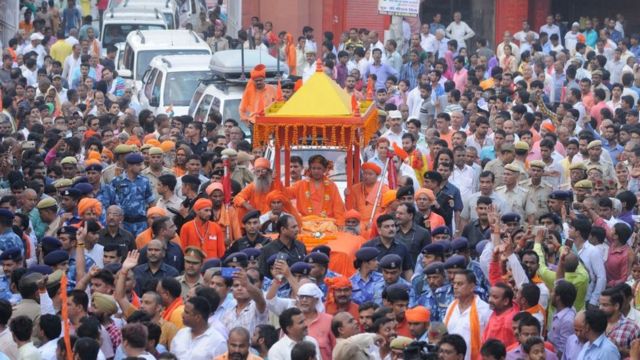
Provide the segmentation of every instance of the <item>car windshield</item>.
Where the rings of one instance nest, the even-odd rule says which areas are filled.
[[[333,148],[309,147],[299,148],[293,147],[291,151],[291,156],[297,156],[301,157],[305,166],[307,166],[309,158],[314,155],[321,155],[332,163],[332,169],[329,174],[329,178],[334,181],[346,181],[346,153],[343,149]],[[281,173],[284,173],[284,166]]]
[[[125,42],[127,36],[131,31],[142,30],[162,30],[166,29],[166,26],[159,25],[143,24],[106,24],[104,31],[104,36],[102,42],[103,49],[120,42]]]
[[[165,83],[163,104],[178,106],[188,106],[195,91],[199,84],[199,80],[207,77],[209,72],[207,71],[198,71],[188,72],[185,71],[181,72],[168,72]]]
[[[239,111],[239,107],[241,99],[229,99],[225,100],[222,113],[223,119],[240,119]],[[246,135],[250,135],[250,131],[246,124],[243,121],[239,122],[239,126]]]
[[[203,49],[192,50],[180,49],[172,49],[168,49],[150,50],[144,51],[140,51],[138,54],[136,69],[135,79],[141,79],[143,74],[147,69],[151,61],[155,56],[164,55],[193,55],[210,54],[207,50]],[[189,104],[187,103],[185,106]]]

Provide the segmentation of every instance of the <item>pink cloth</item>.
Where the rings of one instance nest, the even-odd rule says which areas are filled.
[[[624,282],[627,280],[629,273],[629,253],[630,249],[628,245],[614,247],[610,245],[607,259],[605,263],[605,268],[607,276],[607,287],[612,287]]]
[[[453,80],[455,84],[455,88],[461,92],[462,94],[465,90],[468,78],[467,71],[464,67],[459,71],[455,71],[453,75]]]
[[[310,323],[307,323],[308,327],[308,335],[314,338],[318,343],[322,359],[325,360],[332,360],[332,351],[336,344],[336,340],[331,330],[332,316],[326,313],[319,313],[317,317]]]

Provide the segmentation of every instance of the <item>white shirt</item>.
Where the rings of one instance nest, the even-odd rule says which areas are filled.
[[[46,343],[38,348],[42,360],[56,360],[56,351],[58,338],[51,340]]]
[[[225,326],[228,331],[238,326],[244,327],[246,329],[252,334],[257,325],[263,324],[267,324],[269,319],[268,318],[269,313],[265,307],[264,311],[260,313],[256,305],[255,301],[251,300],[250,301],[249,305],[242,309],[238,315],[237,310],[237,305],[224,314],[221,321]]]
[[[80,66],[80,57],[79,55],[77,59],[72,55],[74,54],[70,54],[65,60],[63,66],[63,70],[62,77],[66,78],[69,84],[71,84],[71,81],[72,75],[75,69],[76,68]]]
[[[604,261],[601,256],[599,250],[588,242],[585,242],[584,246],[578,252],[580,259],[590,275],[590,281],[586,296],[587,303],[598,304],[600,294],[605,288],[607,279],[606,278],[606,273],[604,265]]]
[[[295,341],[290,338],[286,335],[285,335],[269,349],[268,356],[268,360],[291,360],[291,351],[296,343]],[[316,359],[321,360],[320,350],[318,346],[317,342],[314,338],[309,336],[305,336],[304,341],[310,342],[314,344],[316,348]]]
[[[420,89],[417,85],[415,88],[409,91],[407,98],[407,105],[409,108],[409,116],[412,117],[419,118],[421,105],[423,100],[420,94]],[[425,125],[427,124],[422,124]]]
[[[32,342],[29,342],[18,349],[19,355],[18,359],[21,360],[41,360],[41,357],[38,349],[34,346]]]
[[[404,129],[398,134],[393,132],[390,128],[389,130],[382,134],[382,137],[384,137],[392,143],[390,144],[395,144],[401,148],[402,148],[402,137],[405,133]]]
[[[475,176],[475,171],[468,165],[464,164],[462,169],[455,165],[454,165],[452,174],[449,178],[449,182],[456,186],[460,191],[460,196],[464,199],[468,198],[478,190],[478,180]]]
[[[420,44],[423,50],[427,52],[434,53],[435,53],[437,49],[435,45],[436,45],[436,39],[434,35],[430,33],[425,36],[422,32],[420,35],[420,40],[421,38]]]
[[[462,21],[458,23],[454,21],[449,24],[446,29],[446,34],[451,38],[457,40],[458,44],[458,50],[461,48],[467,48],[465,43],[465,39],[469,39],[475,36],[475,32],[470,28],[466,22]]]
[[[471,346],[471,338],[470,317],[471,305],[461,313],[459,306],[452,307],[450,304],[447,313],[452,312],[447,325],[448,333],[461,335],[467,344],[467,351],[465,355],[465,360],[470,360],[471,356],[470,352]],[[480,324],[480,338],[482,338],[483,332],[489,320],[492,311],[487,303],[483,301],[476,295],[474,299],[475,300]]]
[[[549,37],[550,38],[552,34],[556,33],[558,36],[560,40],[561,38],[560,28],[557,25],[553,24],[551,25],[545,24],[540,27],[539,31],[540,33],[545,32]]]
[[[525,42],[526,42],[526,38],[528,34],[533,34],[534,40],[536,40],[540,37],[539,36],[536,32],[530,30],[529,32],[524,32],[526,31],[522,30],[513,35],[514,40],[518,41],[521,44]]]
[[[98,267],[103,268],[104,266],[103,262],[103,258],[104,246],[99,244],[95,244],[93,248],[89,250],[85,248],[85,255],[86,255],[91,258]]]
[[[186,327],[179,330],[176,334],[171,343],[171,352],[175,354],[179,360],[209,360],[227,352],[227,342],[213,327],[209,327],[203,334],[193,339],[191,329],[192,328]]]
[[[565,34],[564,41],[565,46],[573,56],[574,52],[575,54],[577,41],[578,32],[574,33],[572,32],[574,31],[570,31]]]

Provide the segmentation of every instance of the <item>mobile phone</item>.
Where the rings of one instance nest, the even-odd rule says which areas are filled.
[[[574,241],[572,240],[574,239],[566,239],[564,243],[564,245],[569,247],[571,250],[573,247]]]
[[[288,256],[288,255],[282,252],[279,252],[276,257],[276,260],[280,260],[286,262],[287,262]]]
[[[222,267],[220,270],[221,274],[223,278],[228,278],[228,279],[233,277],[233,274],[239,271],[239,269],[234,267]]]
[[[35,141],[25,141],[22,146],[22,149],[26,150],[35,149],[36,145],[35,146]]]

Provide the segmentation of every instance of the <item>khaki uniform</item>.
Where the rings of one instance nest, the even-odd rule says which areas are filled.
[[[599,161],[597,163],[590,160],[586,162],[587,169],[591,166],[598,166],[601,170],[603,174],[603,179],[605,180],[614,179],[612,180],[617,180],[614,167],[611,163]]]
[[[511,211],[519,214],[524,216],[526,207],[528,193],[526,189],[518,185],[517,185],[511,190],[507,189],[506,184],[501,186],[497,187],[495,192],[502,196],[506,203],[508,207],[510,207]]]
[[[518,166],[520,169],[519,182],[523,181],[529,178],[529,175],[525,164],[521,161],[517,159],[514,159],[513,164]]]
[[[22,299],[19,303],[14,306],[11,317],[12,319],[21,316],[26,316],[33,321],[34,325],[32,331],[32,340],[37,344],[41,343],[37,337],[39,330],[39,326],[38,326],[40,315],[40,304],[32,299]]]
[[[159,194],[157,192],[157,186],[159,182],[159,176],[167,174],[173,174],[172,170],[168,168],[164,167],[162,167],[160,174],[161,175],[155,175],[149,166],[141,171],[141,175],[142,175],[148,178],[151,186],[151,188],[155,198],[157,199],[159,198]]]
[[[55,220],[48,224],[45,230],[44,236],[50,236],[57,237],[57,231],[62,225],[63,224],[62,219],[59,215]]]
[[[102,182],[106,184],[111,184],[111,183],[115,178],[123,173],[125,169],[120,167],[115,163],[108,166],[103,170],[102,175]]]
[[[184,300],[185,299],[190,289],[194,287],[204,286],[204,280],[202,276],[201,275],[198,281],[194,286],[190,286],[184,279],[184,275],[182,275],[175,278],[180,282],[182,290],[181,295],[182,296]]]
[[[254,175],[244,166],[236,166],[231,175],[231,179],[237,182],[241,185],[242,188],[246,187],[249,183],[253,182],[254,179]]]
[[[216,39],[215,37],[211,37],[207,39],[207,43],[210,47],[212,51],[214,53],[218,51],[228,50],[229,48],[229,44],[227,39],[223,37]]]
[[[553,189],[549,184],[543,181],[537,185],[533,185],[531,179],[528,179],[519,183],[519,185],[528,191],[527,192],[525,214],[526,216],[533,215],[535,219],[537,219],[544,214],[548,213],[547,200]]]
[[[495,159],[487,163],[484,169],[486,171],[490,171],[495,175],[495,179],[494,186],[502,186],[504,183],[503,174],[504,176],[504,165],[505,165],[501,159]]]

